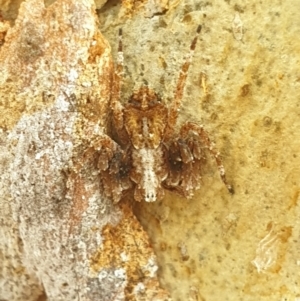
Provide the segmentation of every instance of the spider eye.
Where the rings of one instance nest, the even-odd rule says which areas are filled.
[[[129,103],[135,107],[138,108],[142,107],[141,106],[141,102],[138,100],[137,100],[133,98],[135,97],[131,96],[128,101],[128,103]]]
[[[151,100],[151,102],[150,100],[148,104],[150,108],[151,107],[152,107],[157,104],[157,101],[155,100]]]
[[[157,94],[152,95],[154,96],[150,96],[152,97],[148,99],[148,106],[151,107],[152,107],[158,104],[159,103],[161,103],[161,97]]]
[[[139,89],[140,90],[134,92],[129,99],[128,102],[131,106],[137,109],[146,110],[155,107],[159,102],[160,104],[161,100],[160,96],[153,91],[149,89],[147,88],[149,87],[143,87]]]

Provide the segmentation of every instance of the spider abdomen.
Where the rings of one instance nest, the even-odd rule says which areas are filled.
[[[149,148],[135,149],[132,150],[132,169],[130,175],[131,180],[136,183],[135,193],[134,194],[137,201],[145,200],[147,202],[153,202],[157,200],[157,199],[161,199],[164,194],[164,192],[161,186],[162,181],[167,177],[167,170],[163,158],[163,151],[160,145],[158,148],[154,149]]]

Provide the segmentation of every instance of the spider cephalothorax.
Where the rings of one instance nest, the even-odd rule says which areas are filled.
[[[151,109],[155,107],[161,107],[161,99],[159,95],[154,91],[148,88],[148,86],[144,85],[138,91],[134,91],[134,92],[129,99],[127,104],[126,107],[133,107],[142,111],[146,111]]]
[[[124,126],[135,149],[147,148],[150,149],[156,149],[161,143],[166,128],[165,119],[168,113],[167,109],[160,101],[156,93],[144,86],[133,94],[125,106],[123,111],[124,121]]]
[[[120,102],[120,96],[123,69],[122,30],[119,31],[119,37],[118,60],[115,69],[111,104],[113,116],[113,125],[117,143],[108,136],[99,138],[97,143],[91,147],[97,154],[100,177],[103,184],[105,194],[116,202],[120,200],[123,191],[134,186],[134,197],[136,201],[142,201],[153,202],[163,197],[165,189],[173,190],[186,197],[190,197],[196,189],[200,187],[202,167],[206,158],[205,154],[208,152],[215,158],[222,180],[230,192],[233,192],[232,188],[227,182],[223,165],[218,152],[214,147],[208,135],[201,125],[189,122],[183,124],[179,131],[175,131],[179,108],[181,104],[185,82],[201,26],[198,26],[196,35],[191,44],[190,50],[181,69],[173,100],[168,108],[156,93],[145,85],[133,93],[125,105]]]

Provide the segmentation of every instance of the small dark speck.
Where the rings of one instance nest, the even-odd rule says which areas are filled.
[[[246,84],[242,86],[241,89],[241,96],[244,97],[248,95],[250,90],[250,85],[248,84]]]
[[[205,260],[205,256],[202,254],[200,254],[199,257],[199,261],[201,261]]]
[[[261,86],[262,84],[262,80],[258,79],[256,82],[257,87],[258,86]]]
[[[183,22],[188,23],[190,23],[192,19],[190,15],[188,14],[184,16],[183,21]]]
[[[280,122],[276,122],[274,123],[275,127],[275,131],[278,132],[281,130],[281,123]]]
[[[162,28],[166,28],[167,27],[167,23],[162,19],[160,19],[159,23],[159,27]]]
[[[234,10],[240,13],[244,13],[244,9],[239,5],[235,4],[234,6]]]
[[[273,121],[271,120],[273,119],[267,116],[266,115],[263,119],[263,124],[266,128],[267,127],[271,126]]]
[[[230,250],[231,246],[228,242],[225,246],[225,247],[227,251]]]

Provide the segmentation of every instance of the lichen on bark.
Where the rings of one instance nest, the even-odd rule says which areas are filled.
[[[82,151],[88,147],[90,140],[99,135],[105,135],[109,105],[111,83],[113,68],[110,46],[99,31],[93,1],[82,1],[60,0],[46,8],[41,0],[29,0],[22,3],[15,25],[6,32],[5,41],[0,50],[0,108],[1,112],[0,123],[4,144],[1,154],[3,172],[0,185],[2,193],[0,221],[1,228],[0,257],[4,262],[4,268],[0,269],[0,299],[9,300],[35,300],[40,294],[45,294],[48,300],[124,300],[128,281],[120,287],[119,273],[114,272],[109,276],[110,290],[101,290],[106,280],[98,275],[102,269],[98,264],[97,271],[92,266],[91,259],[103,246],[103,227],[108,226],[115,227],[127,217],[126,221],[135,220],[134,216],[121,208],[112,205],[112,201],[104,198],[95,166],[90,166],[90,170],[80,175],[72,170]],[[157,290],[160,290],[155,274],[150,276],[152,290],[154,280]],[[156,260],[151,248],[140,265],[149,258]],[[106,249],[100,256],[109,256],[112,250]],[[125,267],[124,274],[128,279],[130,270]],[[119,267],[112,265],[110,271],[118,271]],[[135,258],[136,249],[128,257]],[[128,230],[135,236],[136,228]],[[148,239],[147,234],[143,232],[144,240]],[[147,293],[147,283],[143,285]],[[133,300],[143,300],[132,296]],[[6,241],[13,241],[9,246]],[[128,242],[124,241],[124,249]]]

